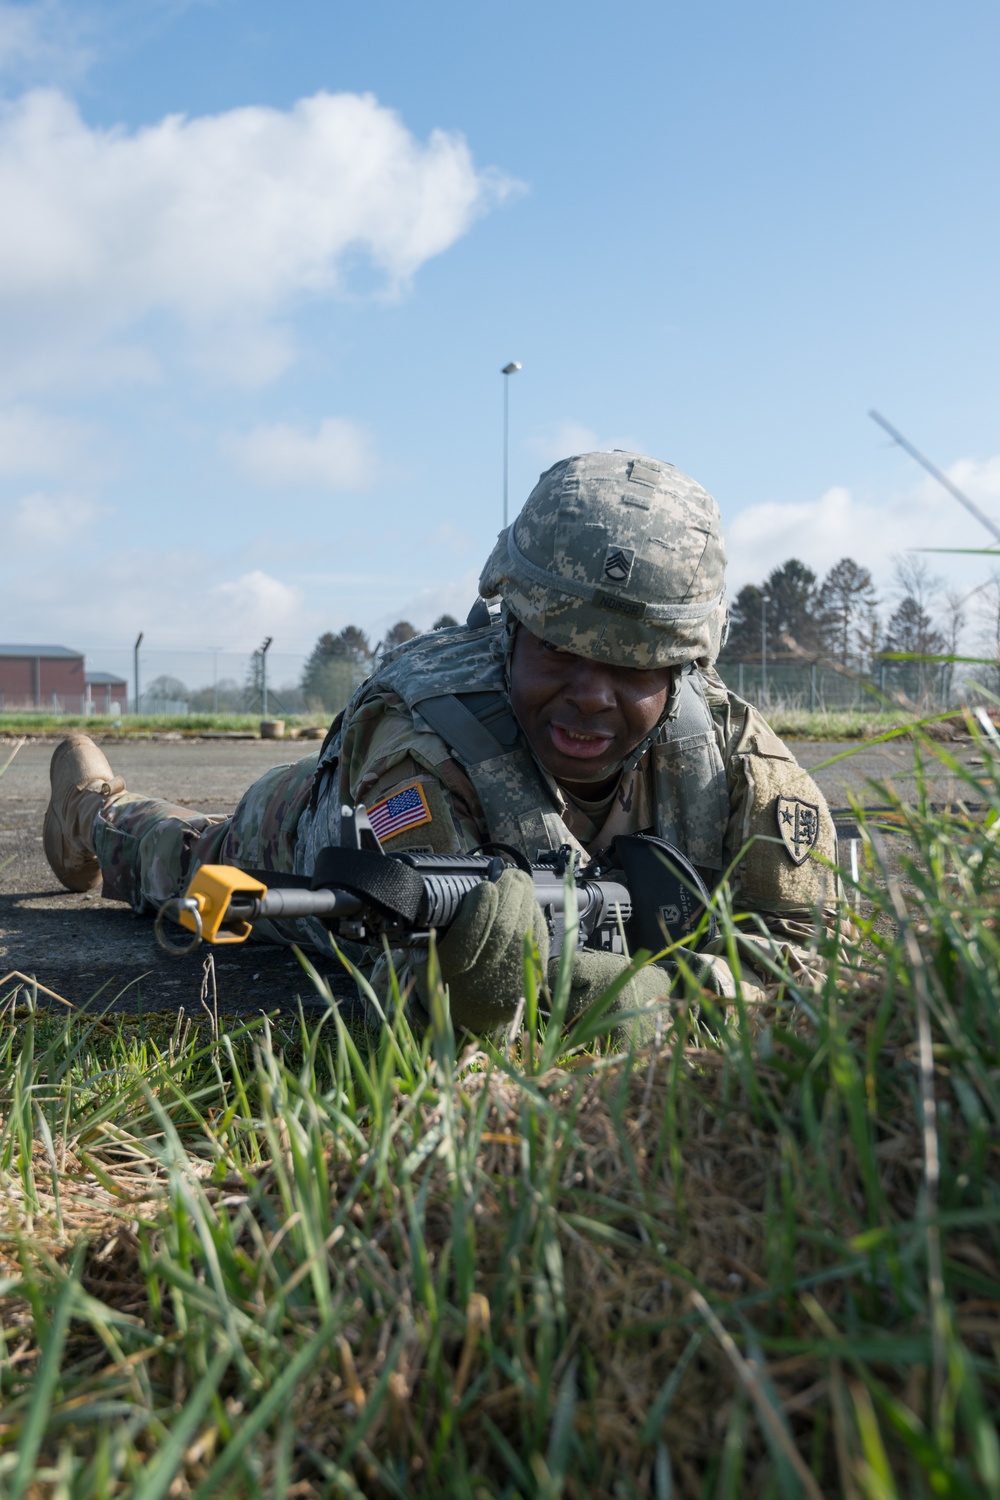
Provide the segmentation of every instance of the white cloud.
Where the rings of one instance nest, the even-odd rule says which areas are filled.
[[[92,473],[94,464],[92,449],[94,435],[87,425],[75,419],[54,416],[34,407],[21,403],[15,403],[0,411],[0,475],[13,476],[34,475],[49,476],[72,472],[78,479],[83,470]]]
[[[86,22],[79,10],[72,10],[52,0],[43,0],[35,4],[0,3],[0,73],[8,75],[43,72],[51,79],[54,74],[70,75],[80,73],[91,60],[90,50],[81,43]]]
[[[419,630],[427,629],[444,613],[450,614],[460,622],[464,621],[478,594],[478,581],[480,568],[466,569],[461,576],[449,582],[428,586],[410,595],[401,597],[398,603],[378,616],[370,630],[371,638],[376,641],[395,623],[402,619],[409,620]]]
[[[283,627],[296,625],[302,607],[302,591],[288,585],[261,570],[253,570],[233,580],[220,583],[210,589],[208,614],[229,639],[252,639],[258,635],[278,633]]]
[[[575,455],[590,452],[609,452],[615,449],[641,453],[642,447],[626,437],[620,437],[610,440],[600,438],[596,431],[584,424],[571,420],[566,420],[536,434],[527,441],[526,446],[546,469],[562,459]]]
[[[930,476],[913,488],[883,500],[857,498],[849,489],[836,485],[816,499],[788,503],[766,502],[746,508],[726,524],[730,592],[735,593],[745,582],[760,582],[771,569],[795,555],[821,576],[843,556],[851,556],[869,569],[884,588],[891,580],[893,555],[912,548],[989,547],[990,535]],[[983,462],[965,458],[947,468],[948,477],[994,519],[1000,512],[1000,459],[999,455]],[[939,555],[926,559],[934,572],[961,579],[973,572],[978,577],[988,565],[986,558],[953,559]]]
[[[365,488],[373,481],[375,465],[373,448],[368,434],[355,423],[345,418],[331,417],[322,420],[317,429],[310,431],[284,423],[262,425],[242,435],[231,435],[224,442],[224,449],[239,469],[255,483],[278,488],[302,488],[339,491]]]
[[[317,93],[285,110],[254,106],[191,119],[176,114],[137,131],[90,128],[70,99],[55,89],[38,89],[0,108],[0,196],[5,226],[0,242],[0,327],[8,360],[47,379],[66,344],[93,348],[151,314],[174,314],[217,363],[228,361],[227,374],[271,379],[294,355],[287,331],[273,323],[305,295],[329,295],[346,289],[350,264],[362,255],[375,268],[383,294],[398,294],[424,261],[444,251],[469,229],[474,219],[516,187],[497,173],[477,170],[463,137],[435,129],[423,143],[371,95]]]
[[[16,550],[18,544],[26,548],[41,547],[50,550],[75,545],[78,539],[111,513],[109,508],[77,495],[32,492],[4,507],[2,529]]]

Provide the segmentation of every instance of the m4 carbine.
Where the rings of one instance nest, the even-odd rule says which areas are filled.
[[[337,937],[364,944],[379,944],[384,935],[392,946],[412,947],[428,943],[430,931],[445,932],[454,920],[463,899],[480,881],[495,881],[512,864],[529,872],[549,929],[551,954],[559,954],[565,941],[567,872],[572,870],[576,901],[578,946],[619,953],[643,949],[656,953],[701,929],[702,943],[715,936],[715,921],[707,910],[710,896],[696,869],[678,849],[649,834],[617,836],[605,854],[581,868],[571,847],[541,852],[533,865],[509,846],[488,845],[469,854],[385,853],[363,807],[342,807],[340,844],[322,850],[310,877],[203,864],[193,874],[184,896],[171,898],[160,908],[155,925],[158,941],[168,952],[187,953],[203,941],[214,945],[244,942],[256,922],[316,918]],[[168,938],[163,923],[169,918],[194,934],[190,942],[180,947]]]

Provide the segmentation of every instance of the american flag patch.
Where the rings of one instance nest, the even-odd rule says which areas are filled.
[[[386,798],[368,809],[368,816],[376,836],[383,842],[405,831],[431,822],[433,818],[420,783],[414,783]]]

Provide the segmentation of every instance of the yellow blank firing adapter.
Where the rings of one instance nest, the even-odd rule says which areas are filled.
[[[189,883],[186,893],[186,900],[196,902],[200,923],[202,940],[214,944],[244,942],[251,932],[251,922],[244,920],[235,920],[223,926],[234,893],[258,897],[265,895],[268,887],[237,867],[221,865],[203,865],[198,868]],[[180,925],[197,934],[199,924],[190,908],[181,907],[176,915]]]
[[[170,898],[158,911],[154,929],[158,943],[165,951],[175,954],[189,953],[203,941],[218,945],[244,942],[251,932],[252,922],[245,918],[255,914],[261,900],[267,893],[267,886],[234,866],[202,865],[192,876],[184,896]],[[163,925],[167,918],[189,930],[194,936],[189,943],[179,946],[168,938]],[[242,906],[239,916],[229,914],[234,894]]]

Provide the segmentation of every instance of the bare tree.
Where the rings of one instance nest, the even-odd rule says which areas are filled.
[[[980,631],[979,638],[986,651],[1000,662],[1000,573],[994,572],[986,584],[981,588],[977,602],[976,613],[980,623]]]
[[[901,602],[908,597],[913,599],[922,611],[930,614],[930,607],[942,588],[943,578],[932,573],[926,561],[910,553],[893,556],[896,593]]]

